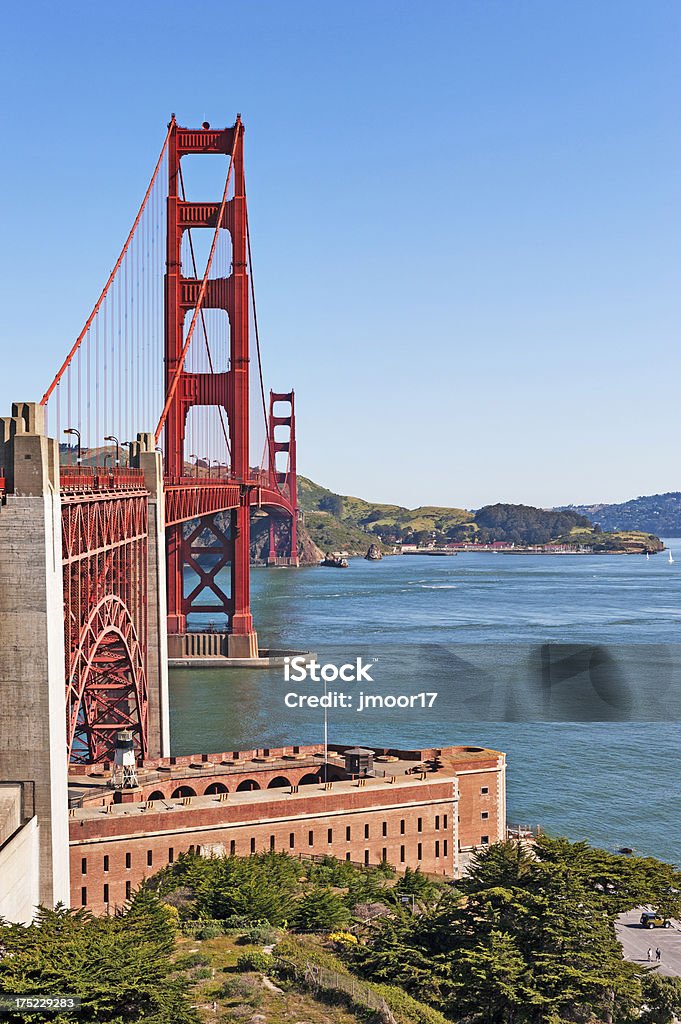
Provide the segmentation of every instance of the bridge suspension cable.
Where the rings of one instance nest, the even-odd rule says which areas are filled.
[[[160,406],[162,396],[158,366],[163,357],[163,279],[165,226],[164,183],[169,141],[174,121],[171,121],[150,181],[120,254],[85,324],[40,402],[47,408],[48,428],[57,433],[67,460],[89,465],[101,465],[109,456],[118,463],[125,454],[125,443],[140,430],[149,428],[149,410]],[[79,439],[76,446],[63,444],[65,431]],[[106,437],[115,439],[115,453],[104,445]]]
[[[156,444],[166,446],[169,412],[175,401],[185,402],[183,457],[171,472],[198,478],[232,475],[234,442],[228,402],[214,396],[229,394],[226,375],[231,368],[231,325],[223,303],[234,279],[232,237],[237,181],[245,244],[241,269],[246,270],[252,319],[253,362],[257,356],[258,374],[250,373],[250,467],[260,480],[285,491],[291,463],[277,467],[277,460],[286,449],[273,434],[285,417],[275,424],[265,388],[262,343],[256,297],[251,236],[243,172],[235,168],[235,154],[243,148],[243,125],[238,118],[223,154],[228,161],[221,203],[207,204],[188,195],[181,162],[175,163],[179,216],[186,217],[177,256],[170,256],[166,247],[168,186],[174,139],[182,131],[172,118],[150,180],[123,247],[95,305],[41,401],[46,408],[48,430],[60,440],[61,461],[87,467],[124,466],[129,460],[128,447],[140,431],[153,432]],[[179,274],[182,294],[180,318],[192,310],[183,326],[177,355],[163,373],[168,309],[164,281],[169,273]],[[203,249],[196,246],[197,228],[212,228],[212,243],[204,266]],[[202,390],[205,402],[182,398],[184,386]]]
[[[262,357],[255,292],[253,264],[247,201],[246,202],[246,234],[251,300],[258,366],[259,382],[263,418],[265,430],[265,451],[263,458],[267,455],[272,473],[276,474],[276,465],[272,434],[268,428],[268,412],[266,402],[263,374]],[[244,197],[246,197],[244,188]]]

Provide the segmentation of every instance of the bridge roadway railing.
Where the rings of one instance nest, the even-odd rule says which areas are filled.
[[[245,485],[250,491],[252,505],[269,504],[273,500],[285,507],[289,502],[288,488],[273,482],[268,471],[254,471],[245,484],[232,477],[212,478],[189,476],[165,476],[164,481],[166,526],[198,518],[211,513],[233,509],[239,507]],[[146,489],[143,470],[132,467],[114,468],[110,467],[61,465],[60,470],[60,488],[64,498]]]
[[[242,482],[230,477],[216,478],[189,476],[172,477],[166,476],[164,480],[164,487],[166,498],[166,522],[167,526],[197,518],[210,513],[237,508],[241,500],[242,490],[245,486],[250,493],[250,505],[268,505],[274,499],[285,508],[289,501],[287,493],[271,483],[269,474],[254,473],[247,481]]]
[[[236,508],[240,505],[241,487],[239,483],[229,479],[214,479],[183,476],[178,477],[166,476],[164,480],[165,502],[165,521],[167,526],[197,518],[210,513]]]
[[[111,469],[107,467],[89,466],[71,466],[61,465],[60,470],[60,489],[64,495],[83,493],[95,493],[107,491],[145,490],[144,476],[142,470],[133,468]]]

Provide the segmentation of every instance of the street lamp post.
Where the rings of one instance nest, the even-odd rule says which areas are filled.
[[[116,451],[115,466],[118,467],[120,463],[120,441],[115,435],[109,435],[104,437],[104,441],[111,441],[115,443],[116,447]]]
[[[132,451],[132,447],[134,443],[133,441],[126,441],[122,443],[122,447],[128,447],[128,467],[130,466],[131,462]]]
[[[64,434],[71,435],[75,435],[77,439],[77,465],[80,466],[82,462],[81,451],[81,434],[79,430],[75,428],[64,428]]]

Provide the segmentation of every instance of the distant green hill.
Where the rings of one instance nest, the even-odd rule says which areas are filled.
[[[378,543],[387,551],[395,544],[408,540],[414,543],[429,543],[434,535],[441,538],[456,528],[473,522],[473,513],[463,509],[425,506],[410,510],[402,506],[370,502],[354,496],[340,495],[304,477],[298,477],[299,504],[305,515],[305,524],[314,543],[323,550],[342,550],[364,554],[370,543]]]
[[[365,554],[370,543],[377,543],[387,552],[400,543],[440,545],[475,540],[482,542],[504,541],[521,545],[564,542],[588,545],[597,550],[657,551],[662,547],[658,538],[651,533],[628,530],[620,534],[601,529],[576,508],[544,510],[525,505],[499,504],[487,506],[475,512],[461,508],[422,506],[413,509],[391,504],[373,503],[357,497],[338,494],[304,477],[298,477],[299,504],[305,515],[305,527],[310,538],[321,551],[347,551],[352,554]]]
[[[615,504],[572,505],[566,507],[589,518],[592,522],[606,531],[624,531],[635,530],[653,533],[658,536],[681,537],[681,492],[668,492],[666,493],[638,497],[623,503]]]

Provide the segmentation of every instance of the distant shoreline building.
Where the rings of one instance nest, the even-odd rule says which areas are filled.
[[[385,861],[403,871],[407,866],[454,879],[462,874],[474,850],[506,838],[505,754],[485,748],[460,746],[414,750],[331,746],[326,762],[321,744],[147,760],[138,771],[138,788],[111,790],[107,770],[99,766],[69,771],[69,809],[71,904],[102,915],[124,904],[137,885],[190,850],[205,856],[247,855],[272,850],[302,857],[326,855],[373,866]]]

